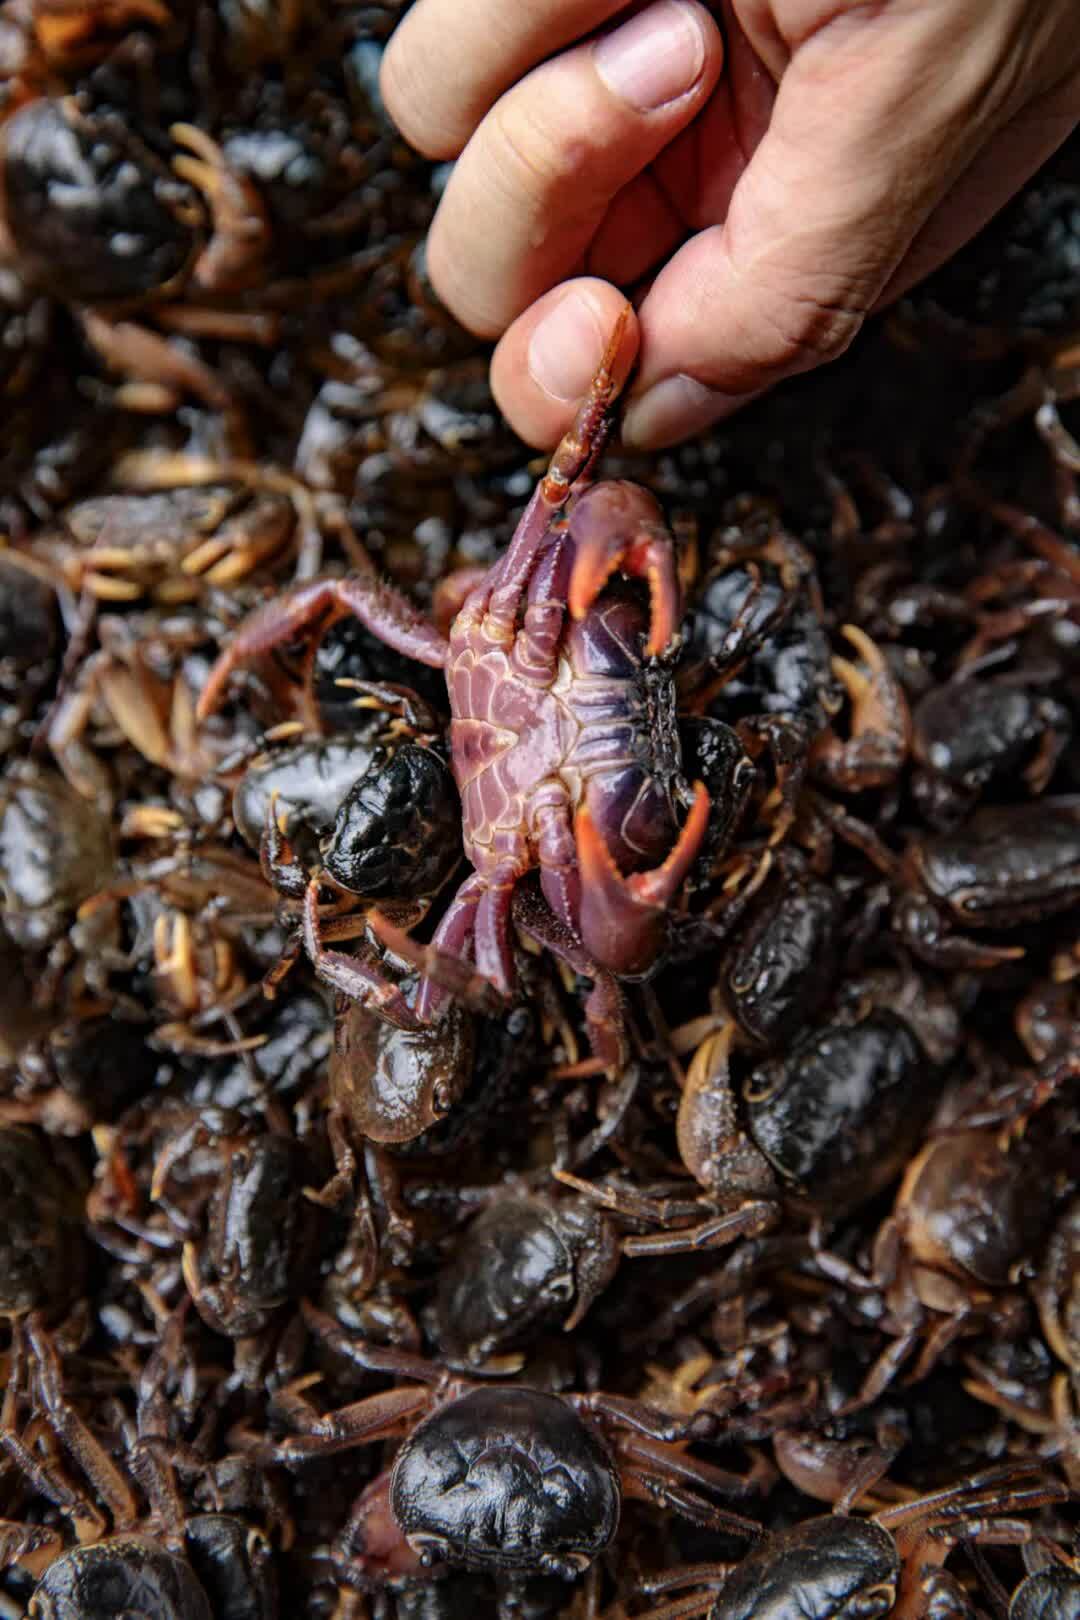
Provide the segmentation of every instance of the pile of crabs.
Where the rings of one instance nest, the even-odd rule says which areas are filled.
[[[620,451],[617,420],[629,362],[625,321],[554,456],[530,458],[493,409],[482,354],[425,288],[422,239],[445,175],[405,150],[377,101],[378,58],[401,6],[190,0],[6,0],[0,3],[0,1405],[0,1620],[476,1620],[806,1620],[1076,1620],[1080,1597],[1080,146],[1074,141],[978,241],[827,371],[790,383],[699,443],[649,459]]]

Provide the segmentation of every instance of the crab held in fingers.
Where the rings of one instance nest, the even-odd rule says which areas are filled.
[[[414,1006],[418,1024],[432,1020],[461,976],[454,963],[471,960],[479,977],[505,996],[513,989],[512,904],[516,884],[535,867],[550,911],[579,939],[597,968],[622,976],[643,976],[657,963],[667,940],[667,912],[705,837],[710,805],[704,785],[689,786],[683,777],[670,649],[682,609],[674,540],[652,495],[625,481],[591,482],[627,369],[624,313],[572,429],[559,445],[500,560],[466,593],[445,640],[402,596],[367,571],[306,583],[261,609],[240,630],[211,673],[199,707],[205,717],[222,703],[228,677],[240,664],[299,636],[319,636],[336,620],[351,614],[395,650],[445,671],[450,701],[453,770],[461,793],[464,848],[475,869],[451,901],[428,948],[413,947],[424,974]],[[371,992],[348,956],[325,948],[315,927],[307,940],[318,973],[345,994],[364,999]],[[648,606],[639,594],[636,580],[648,584]]]

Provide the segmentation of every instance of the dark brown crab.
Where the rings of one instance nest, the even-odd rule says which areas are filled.
[[[627,481],[590,482],[624,377],[624,315],[570,432],[557,449],[505,552],[480,583],[462,584],[448,641],[398,594],[366,572],[300,585],[253,615],[218,660],[201,697],[198,713],[205,718],[221,703],[229,673],[244,661],[351,613],[395,650],[446,671],[450,699],[453,767],[462,798],[465,850],[475,868],[447,910],[427,951],[410,948],[425,972],[414,1010],[373,965],[325,948],[320,932],[318,875],[305,899],[305,938],[319,975],[349,996],[376,1000],[385,1016],[409,1029],[432,1019],[446,1001],[446,982],[464,987],[457,961],[471,956],[481,979],[505,996],[512,988],[511,910],[515,886],[535,866],[550,910],[604,972],[636,977],[648,971],[664,948],[667,907],[698,853],[708,821],[710,796],[700,783],[691,792],[682,775],[670,667],[663,661],[681,615],[674,542],[652,495]],[[649,615],[628,588],[608,580],[616,570],[649,581]],[[680,801],[690,808],[680,831],[675,808]],[[410,947],[395,930],[394,949]]]

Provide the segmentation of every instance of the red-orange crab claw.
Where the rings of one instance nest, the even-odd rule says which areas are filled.
[[[648,581],[651,607],[650,635],[645,650],[650,657],[660,655],[673,639],[681,615],[681,596],[674,542],[657,501],[645,488],[624,480],[610,480],[593,485],[580,496],[569,513],[569,536],[575,550],[569,585],[569,605],[573,618],[583,619],[614,571]]]
[[[581,880],[581,897],[578,925],[581,939],[590,956],[600,965],[619,975],[636,975],[648,971],[664,948],[666,909],[697,858],[707,827],[711,800],[705,787],[700,781],[695,784],[693,804],[676,843],[663,864],[649,871],[626,876],[619,870],[586,805],[578,810],[575,825],[577,854]]]

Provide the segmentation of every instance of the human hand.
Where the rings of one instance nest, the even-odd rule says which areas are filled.
[[[596,366],[627,286],[639,290],[640,365],[623,422],[624,440],[645,447],[675,442],[728,414],[771,383],[842,353],[868,312],[926,274],[972,236],[1062,141],[1080,117],[1080,23],[1075,0],[716,0],[656,0],[628,9],[621,0],[417,0],[391,39],[383,65],[383,98],[407,139],[432,158],[458,157],[429,237],[428,266],[434,287],[452,312],[478,335],[501,337],[492,362],[492,384],[502,411],[528,442],[548,446],[565,430]]]

